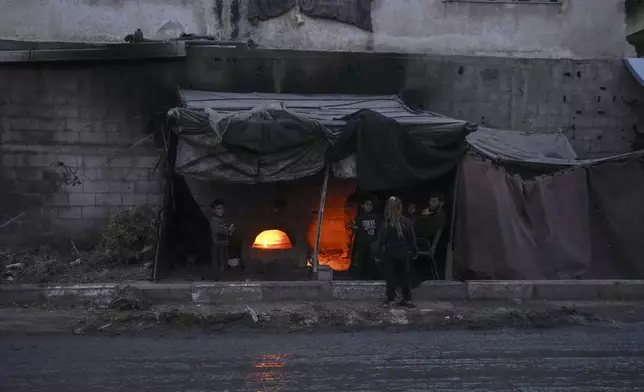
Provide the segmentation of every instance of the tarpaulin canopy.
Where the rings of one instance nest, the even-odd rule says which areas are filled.
[[[174,129],[179,135],[175,172],[195,178],[242,183],[255,183],[291,180],[311,175],[321,170],[327,162],[334,162],[358,153],[358,171],[345,173],[340,169],[333,171],[340,177],[358,177],[358,182],[367,189],[385,189],[434,178],[456,167],[464,152],[464,137],[472,128],[465,122],[426,112],[412,111],[396,96],[253,94],[222,93],[187,90],[179,90],[183,107],[170,110],[169,116],[174,124]]]

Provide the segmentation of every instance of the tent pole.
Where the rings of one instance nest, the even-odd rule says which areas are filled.
[[[326,165],[324,180],[321,192],[320,203],[318,211],[318,217],[316,233],[316,239],[312,263],[313,270],[314,276],[318,273],[319,259],[319,249],[320,243],[321,229],[326,201],[328,187],[328,183],[330,171],[330,166]]]
[[[453,280],[453,273],[454,251],[453,247],[454,243],[455,220],[459,185],[460,179],[460,162],[456,169],[456,177],[454,183],[451,218],[450,227],[449,241],[447,251],[446,259],[445,276],[445,280],[449,281]]]

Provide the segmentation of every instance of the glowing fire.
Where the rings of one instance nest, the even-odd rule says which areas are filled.
[[[291,249],[292,245],[290,240],[287,234],[282,231],[278,230],[267,230],[260,233],[256,238],[252,246],[253,248],[266,249]]]

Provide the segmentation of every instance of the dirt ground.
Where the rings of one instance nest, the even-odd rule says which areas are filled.
[[[0,308],[0,333],[128,334],[152,334],[182,331],[192,333],[216,333],[232,331],[265,332],[350,331],[381,329],[394,330],[418,329],[424,330],[462,329],[527,328],[544,328],[574,325],[631,323],[644,321],[644,304],[615,302],[607,303],[555,303],[533,302],[518,304],[484,303],[420,302],[417,309],[393,308],[382,308],[375,302],[354,302],[335,301],[321,303],[299,302],[267,303],[250,303],[245,305],[223,306],[159,306],[136,310],[101,309],[95,308],[53,308],[45,306]]]

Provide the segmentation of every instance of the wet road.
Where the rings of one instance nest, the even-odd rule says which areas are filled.
[[[404,333],[364,332],[352,334],[260,334],[149,338],[113,337],[72,337],[52,336],[30,337],[0,336],[0,391],[62,391],[86,392],[93,391],[262,391],[497,391],[644,391],[644,325],[618,328],[597,327],[544,330],[409,332]]]

